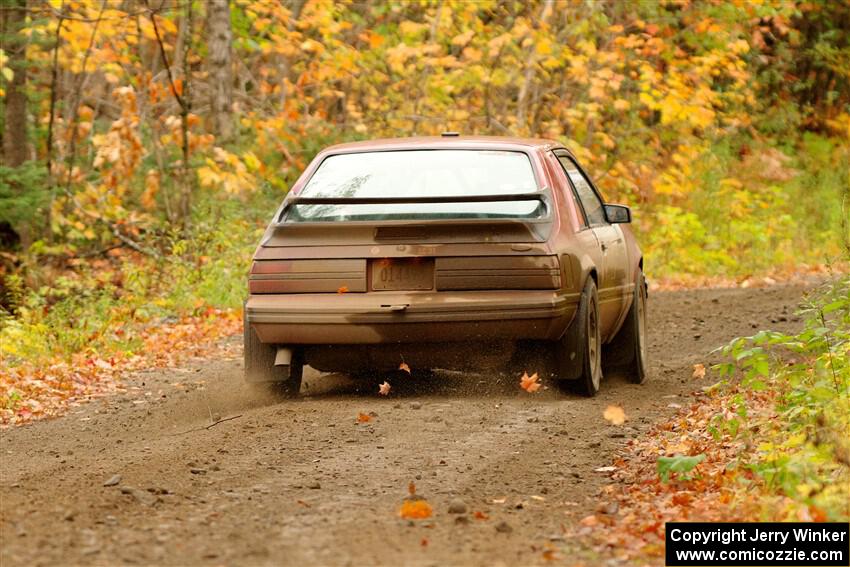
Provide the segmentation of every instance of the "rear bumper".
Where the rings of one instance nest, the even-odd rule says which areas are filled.
[[[251,295],[245,306],[247,320],[263,343],[318,345],[345,344],[371,344],[409,342],[455,342],[534,339],[553,340],[559,338],[573,317],[579,301],[579,293],[566,295],[553,291],[461,291],[457,292],[395,292],[326,294]]]

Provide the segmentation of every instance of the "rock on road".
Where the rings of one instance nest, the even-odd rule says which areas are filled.
[[[712,382],[692,380],[692,364],[717,362],[711,351],[732,338],[764,328],[791,330],[801,326],[793,313],[805,289],[779,285],[768,289],[704,290],[650,294],[651,371],[646,385],[634,385],[619,377],[607,377],[597,398],[589,399],[547,391],[532,396],[518,388],[519,377],[497,381],[486,376],[439,374],[428,382],[396,377],[390,397],[378,397],[377,388],[360,391],[345,377],[308,375],[305,388],[311,395],[278,403],[251,392],[241,383],[241,361],[235,348],[233,357],[202,361],[178,369],[149,371],[127,378],[128,393],[80,406],[64,417],[0,432],[0,565],[162,564],[167,565],[509,565],[542,563],[541,547],[550,542],[565,555],[577,542],[562,540],[562,531],[596,509],[606,474],[593,471],[626,454],[626,441],[675,411],[669,404],[687,399],[687,392]],[[413,522],[397,517],[410,481],[435,510],[432,518]],[[623,427],[610,426],[601,416],[608,404],[621,404],[629,418]],[[367,423],[356,423],[360,412],[374,416]]]

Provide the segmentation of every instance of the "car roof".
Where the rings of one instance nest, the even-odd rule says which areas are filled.
[[[332,154],[377,151],[427,149],[494,149],[527,151],[531,148],[550,149],[563,148],[562,144],[554,141],[545,139],[498,136],[428,136],[378,139],[338,144],[327,148],[321,153]]]

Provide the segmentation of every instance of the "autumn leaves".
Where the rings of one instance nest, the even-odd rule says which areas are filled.
[[[416,494],[416,488],[415,483],[410,482],[408,488],[409,496],[406,497],[399,511],[399,516],[404,519],[426,519],[432,516],[433,510],[432,506],[422,497]]]
[[[392,388],[391,384],[385,379],[378,387],[378,391],[379,395],[385,396],[389,395]],[[402,361],[397,369],[401,372],[406,372],[408,376],[412,375],[411,370],[408,364],[404,362],[402,357]]]
[[[525,371],[520,380],[520,387],[524,390],[529,393],[535,393],[540,389],[541,385],[538,379],[538,375],[536,372],[530,376]]]
[[[520,379],[520,388],[526,392],[532,394],[538,392],[542,385],[536,372],[529,376],[527,372],[525,371]],[[385,379],[378,387],[378,394],[384,396],[388,396],[392,389],[391,384]],[[401,373],[405,373],[409,376],[412,376],[412,372],[409,365],[402,361],[398,369]]]

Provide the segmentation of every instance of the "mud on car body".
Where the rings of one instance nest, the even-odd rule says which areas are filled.
[[[534,139],[444,136],[367,141],[333,146],[320,152],[293,186],[266,231],[254,255],[245,310],[245,368],[247,381],[272,383],[281,393],[298,393],[305,363],[321,371],[365,372],[397,369],[402,359],[412,368],[542,370],[560,384],[593,396],[599,389],[603,367],[620,366],[638,383],[646,377],[645,313],[647,296],[641,252],[628,225],[632,218],[628,207],[606,204],[574,156],[557,142]]]

